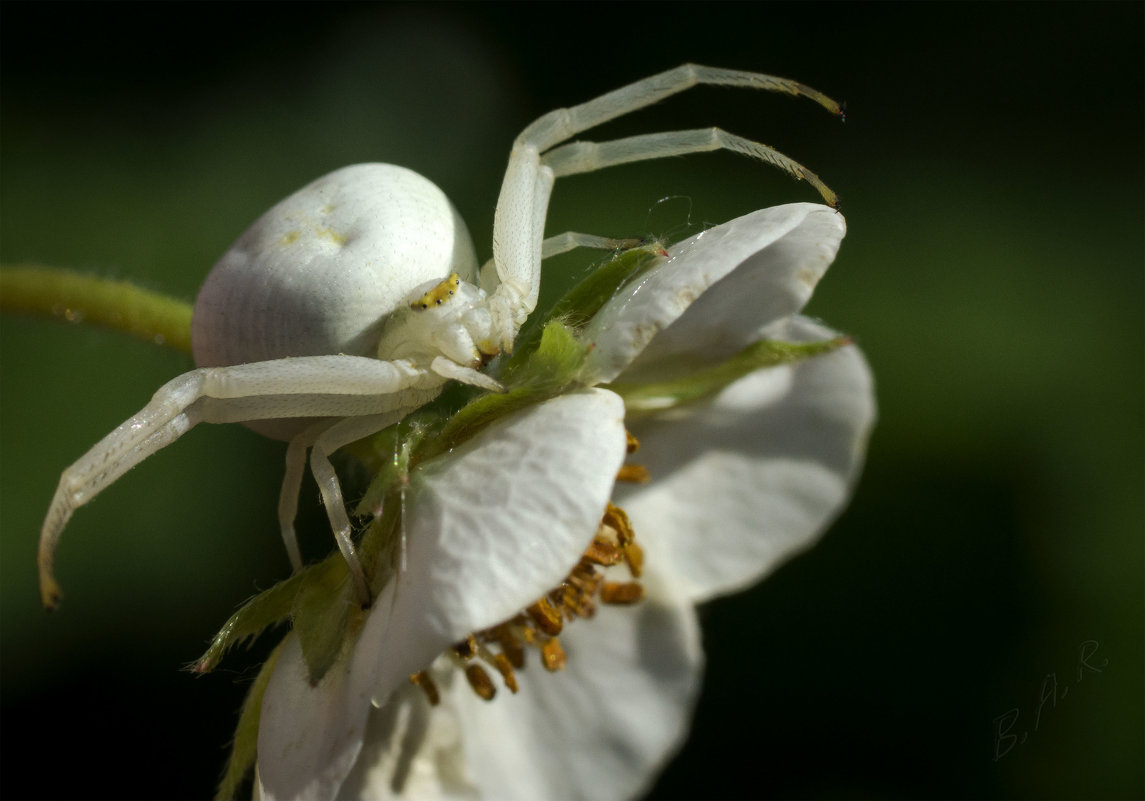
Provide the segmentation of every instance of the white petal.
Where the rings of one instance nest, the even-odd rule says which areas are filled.
[[[643,446],[632,459],[648,467],[653,480],[646,486],[617,485],[616,500],[628,511],[640,540],[665,544],[670,565],[684,591],[696,602],[752,584],[792,554],[809,546],[844,506],[861,469],[866,442],[876,414],[871,375],[860,350],[851,346],[794,365],[760,370],[732,384],[712,402],[676,419],[629,424]],[[835,333],[800,317],[772,326],[767,335],[787,341],[822,340]]]
[[[407,534],[409,571],[402,576],[395,615],[417,621],[418,627],[453,642],[473,630],[484,628],[508,618],[561,582],[589,544],[611,495],[616,473],[625,456],[624,407],[618,396],[605,390],[588,390],[543,402],[497,425],[413,477]]]
[[[626,369],[625,381],[688,371],[730,355],[755,339],[760,328],[799,312],[834,258],[845,232],[845,220],[836,210],[817,204],[797,203],[760,210],[698,234],[669,248],[670,258],[610,300],[587,327],[586,338],[595,345],[589,364],[599,382],[609,382]]]
[[[508,618],[558,584],[578,560],[601,519],[625,451],[622,401],[614,394],[600,389],[550,399],[493,425],[453,452],[412,474],[407,510],[407,567],[377,597],[350,659],[333,667],[316,688],[310,687],[296,640],[284,651],[264,697],[259,740],[259,773],[264,797],[273,799],[332,797],[347,775],[362,744],[371,697],[381,703],[456,640]]]
[[[286,640],[263,699],[258,740],[258,777],[260,798],[270,801],[289,799],[331,798],[358,757],[369,707],[370,677],[354,673],[342,662],[329,671],[317,687],[311,687],[298,636],[291,634]],[[392,592],[383,603],[379,600],[378,607],[388,606]]]
[[[403,730],[378,726],[379,737],[413,730],[416,734],[385,745],[369,740],[367,752],[377,748],[389,757],[357,791],[361,798],[464,798],[477,789],[479,797],[499,801],[554,799],[620,799],[635,796],[647,787],[684,738],[700,682],[703,660],[696,616],[692,605],[657,581],[654,571],[647,580],[648,598],[636,607],[603,607],[593,620],[568,623],[560,638],[569,659],[564,672],[545,672],[535,652],[528,653],[526,668],[515,672],[520,688],[515,696],[502,686],[493,701],[482,701],[458,678],[442,695],[442,704],[430,709],[423,698],[420,722]],[[414,718],[418,713],[405,707],[410,699],[395,697],[379,719]]]
[[[363,748],[358,761],[342,788],[339,797],[348,801],[365,801],[402,797],[426,801],[460,801],[480,798],[479,790],[468,773],[462,746],[460,722],[449,702],[432,708],[420,689],[408,684],[392,695],[390,701],[382,707],[371,711]],[[454,691],[469,691],[454,683]]]

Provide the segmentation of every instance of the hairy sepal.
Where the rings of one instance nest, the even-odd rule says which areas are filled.
[[[551,308],[533,313],[519,334],[514,346],[514,354],[505,369],[506,374],[512,373],[520,363],[531,357],[543,337],[543,333],[553,321],[559,321],[576,331],[587,322],[621,289],[666,257],[666,251],[661,243],[653,242],[619,252],[593,269],[567,292]]]
[[[849,337],[839,336],[825,341],[804,343],[764,340],[747,346],[731,357],[711,367],[692,372],[681,378],[645,383],[632,383],[618,382],[606,386],[624,399],[628,416],[634,416],[658,412],[710,399],[732,383],[757,370],[795,363],[831,352],[852,342]]]

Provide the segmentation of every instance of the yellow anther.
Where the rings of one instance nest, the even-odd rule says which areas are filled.
[[[411,683],[421,688],[425,694],[431,706],[436,706],[439,702],[440,696],[435,683],[425,670],[411,675],[410,678]]]
[[[508,625],[503,625],[497,627],[492,633],[491,639],[501,647],[503,653],[513,668],[522,669],[525,664],[524,648],[521,642],[513,633]]]
[[[434,306],[438,306],[445,302],[450,296],[454,295],[460,284],[460,279],[458,273],[452,273],[449,277],[438,284],[410,304],[414,310],[424,310]]]
[[[623,547],[624,560],[633,578],[640,578],[642,574],[644,556],[642,548],[636,542],[628,542]]]
[[[535,645],[541,638],[536,629],[531,625],[525,625],[520,629],[521,639],[526,645]]]
[[[476,655],[478,648],[478,644],[475,636],[471,633],[466,639],[455,644],[452,649],[456,656],[463,660],[467,661],[471,659]]]
[[[525,610],[529,617],[541,632],[550,636],[555,636],[562,630],[563,624],[560,612],[547,598],[542,598]]]
[[[518,691],[518,685],[515,677],[514,670],[509,658],[503,653],[494,656],[494,663],[501,675],[510,692],[516,694]]]
[[[650,474],[645,466],[633,464],[626,464],[621,466],[617,474],[617,480],[621,481],[637,483],[647,483],[650,479]]]
[[[602,579],[591,562],[583,560],[567,578],[565,584],[586,595],[594,595]]]
[[[597,565],[608,566],[618,564],[623,558],[620,550],[613,544],[601,539],[595,539],[584,553],[584,558]]]
[[[626,429],[625,433],[626,435],[626,443],[627,453],[631,454],[639,450],[640,444],[638,440]]]
[[[566,585],[562,594],[561,607],[566,616],[570,618],[574,617],[588,619],[594,615],[596,610],[591,593],[586,593],[571,585]]]
[[[478,696],[487,701],[492,699],[496,693],[496,689],[491,679],[486,671],[479,664],[471,664],[467,666],[465,671],[466,677],[471,687]]]
[[[554,637],[543,644],[541,651],[542,661],[545,668],[551,672],[556,672],[562,670],[565,666],[567,662],[567,657],[558,639]]]
[[[605,582],[601,588],[600,597],[601,601],[606,604],[625,605],[637,603],[644,598],[644,586],[637,582]]]
[[[623,509],[609,502],[602,521],[602,525],[608,526],[616,532],[618,543],[622,547],[635,540],[634,530],[626,513]]]

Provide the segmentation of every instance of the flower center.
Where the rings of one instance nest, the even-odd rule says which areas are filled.
[[[558,638],[565,626],[577,620],[589,620],[595,616],[598,602],[608,605],[633,605],[644,599],[644,588],[640,581],[644,557],[627,514],[619,506],[609,503],[591,542],[569,574],[561,583],[511,618],[491,627],[470,634],[446,652],[454,666],[463,671],[470,688],[483,700],[491,700],[498,691],[487,667],[499,673],[506,687],[514,694],[519,690],[515,672],[526,667],[526,648],[539,650],[541,663],[548,672],[562,671],[568,658]],[[441,700],[437,687],[427,669],[410,675],[411,682],[422,689],[432,706]],[[646,468],[637,465],[623,465],[616,480],[641,482],[649,480]],[[622,563],[626,566],[629,581],[609,580],[609,574]],[[640,445],[629,433],[629,453],[634,452]]]

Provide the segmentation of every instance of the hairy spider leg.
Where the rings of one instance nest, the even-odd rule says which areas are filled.
[[[387,362],[367,357],[340,355],[290,358],[217,368],[200,368],[179,376],[158,389],[149,404],[102,439],[80,459],[64,471],[42,527],[38,555],[42,602],[51,609],[59,602],[60,588],[53,575],[54,555],[61,534],[72,513],[145,458],[179,438],[200,422],[221,423],[288,417],[355,417],[412,409],[437,395],[444,380],[438,375],[403,361]]]
[[[597,143],[585,141],[574,142],[549,151],[542,157],[541,164],[552,169],[555,177],[591,172],[626,163],[720,150],[726,150],[747,156],[775,167],[796,179],[806,181],[818,191],[828,205],[837,206],[838,197],[815,173],[771,147],[744,138],[715,127],[700,129],[656,133]]]
[[[579,133],[693,87],[702,84],[749,88],[806,97],[838,115],[842,110],[837,102],[800,82],[756,73],[687,64],[621,87],[582,104],[549,112],[530,124],[514,141],[495,213],[493,245],[495,267],[499,283],[488,304],[503,344],[510,341],[536,303],[539,285],[540,246],[554,174],[552,168],[542,161],[542,154]],[[625,160],[659,158],[671,154],[662,149],[665,144],[691,152],[713,148],[667,135],[651,148],[638,157],[631,154]],[[793,162],[784,167],[771,149],[751,142],[761,158],[810,181],[813,174]],[[588,171],[594,167],[576,168],[577,160],[571,153],[557,157],[557,161],[568,160],[566,174]],[[737,150],[743,140],[736,142],[725,138],[719,146]]]

